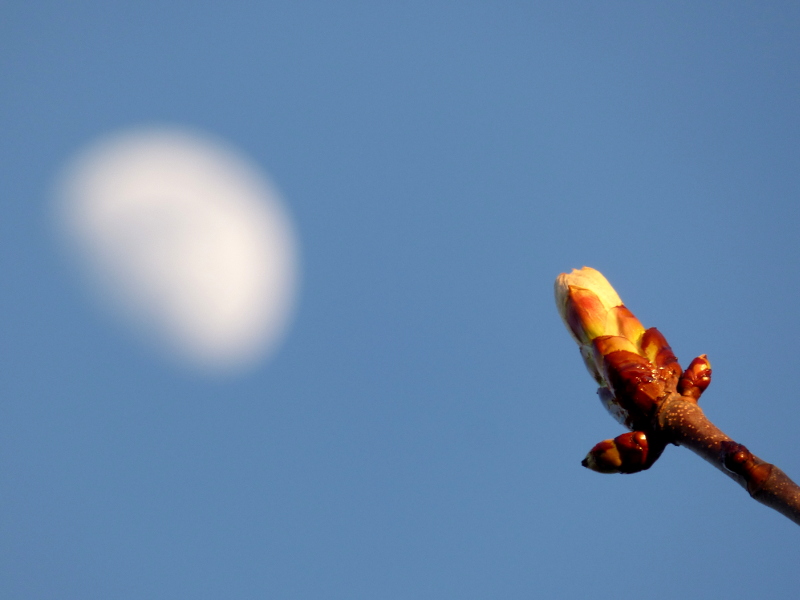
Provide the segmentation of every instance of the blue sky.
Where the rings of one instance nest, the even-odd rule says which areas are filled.
[[[792,3],[517,3],[446,2],[374,3],[42,3],[12,2],[0,22],[0,300],[3,367],[0,374],[0,584],[6,598],[612,598],[628,592],[649,598],[793,598],[800,583],[796,525],[753,501],[734,483],[684,449],[670,447],[650,471],[632,476],[601,476],[581,468],[580,460],[594,443],[623,431],[604,411],[552,303],[552,283],[557,274],[585,264],[603,271],[645,326],[659,326],[684,365],[701,352],[710,357],[715,378],[701,403],[714,422],[757,454],[800,479],[797,391],[800,275],[800,9]],[[96,305],[53,227],[53,189],[65,164],[87,145],[114,132],[153,125],[187,127],[223,140],[268,173],[280,192],[297,234],[300,262],[298,299],[287,335],[274,355],[242,372],[207,376],[165,359]]]

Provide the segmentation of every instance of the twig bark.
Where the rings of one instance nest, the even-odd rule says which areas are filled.
[[[671,395],[660,404],[656,415],[657,427],[664,436],[675,444],[685,446],[709,462],[744,487],[755,500],[779,512],[800,526],[800,487],[777,467],[755,456],[744,446],[734,441],[714,425],[705,415],[693,397],[676,394]]]

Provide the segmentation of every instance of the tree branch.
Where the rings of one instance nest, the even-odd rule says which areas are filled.
[[[634,473],[650,468],[668,443],[686,446],[736,481],[756,500],[774,509],[800,525],[800,487],[777,467],[753,455],[745,446],[734,441],[709,421],[696,403],[711,381],[711,366],[706,355],[697,356],[684,371],[664,337],[656,328],[646,329],[623,303],[616,291],[599,271],[585,267],[558,276],[555,283],[556,305],[569,333],[577,343],[585,365],[599,386],[598,393],[603,404],[613,417],[628,428],[629,432],[596,444],[582,462],[583,466],[600,473]]]
[[[672,443],[687,447],[743,486],[755,500],[779,512],[800,526],[800,487],[777,467],[753,455],[745,446],[734,441],[714,425],[705,415],[693,397],[676,394],[671,395],[660,404],[656,414],[657,428]]]

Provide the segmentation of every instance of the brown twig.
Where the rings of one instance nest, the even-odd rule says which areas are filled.
[[[715,426],[705,415],[694,398],[674,393],[661,403],[656,414],[657,428],[671,442],[688,448],[709,462],[744,487],[755,500],[777,511],[800,525],[800,487],[777,467],[755,456],[744,446],[734,441]]]

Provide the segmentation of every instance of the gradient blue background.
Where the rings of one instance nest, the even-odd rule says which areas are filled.
[[[715,378],[702,403],[708,415],[735,438],[798,479],[800,291],[800,9],[796,3],[508,3],[427,1],[398,4],[359,2],[4,3],[0,20],[0,477],[0,585],[3,598],[305,598],[311,599],[544,598],[795,598],[800,583],[798,526],[751,500],[741,488],[683,448],[670,448],[652,470],[635,476],[600,476],[579,466],[592,444],[623,431],[604,411],[552,303],[552,281],[559,272],[587,264],[603,271],[646,326],[659,326],[683,363],[708,352]],[[65,161],[88,142],[119,129],[159,123],[192,127],[227,140],[269,171],[287,201],[302,247],[302,289],[293,327],[276,357],[239,377],[204,377],[163,361],[96,309],[60,248],[50,216],[52,186]]]

